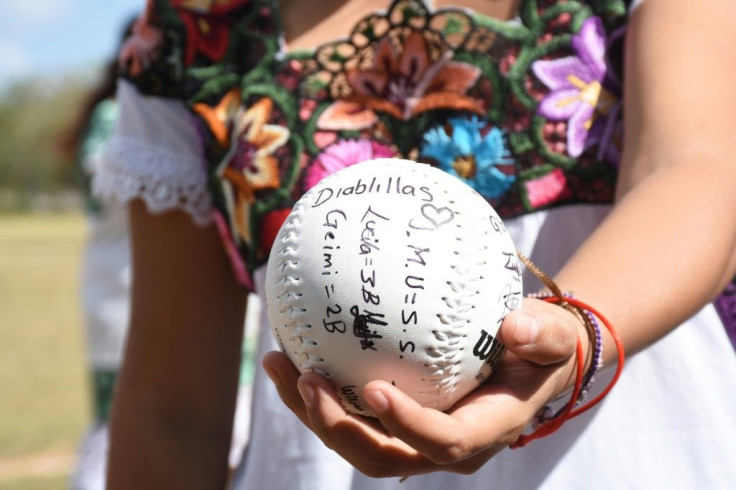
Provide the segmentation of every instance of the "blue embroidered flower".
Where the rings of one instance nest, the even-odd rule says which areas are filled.
[[[444,127],[434,128],[425,134],[420,156],[432,158],[438,162],[441,169],[460,178],[482,195],[489,198],[501,197],[516,179],[515,175],[507,175],[498,169],[497,165],[508,165],[513,163],[505,144],[502,131],[494,127],[484,135],[481,131],[485,126],[476,116],[471,119],[450,119],[451,133],[447,133]]]

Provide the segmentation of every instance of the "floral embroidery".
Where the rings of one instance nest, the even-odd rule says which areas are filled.
[[[716,310],[720,317],[733,346],[736,350],[736,277],[727,286],[714,302]]]
[[[127,67],[129,73],[133,76],[137,76],[150,67],[152,61],[160,52],[163,42],[164,35],[161,29],[150,24],[148,10],[134,23],[131,36],[126,40],[121,48],[118,58],[119,64],[123,67]]]
[[[236,119],[233,133],[231,149],[223,161],[218,172],[222,179],[222,183],[233,228],[238,232],[235,236],[236,242],[243,240],[248,245],[252,243],[250,207],[255,201],[255,192],[264,189],[278,188],[280,184],[277,158],[273,155],[274,151],[285,144],[289,137],[289,130],[285,127],[265,123],[270,119],[274,103],[269,99],[263,98],[246,111],[242,111]]]
[[[214,108],[202,103],[195,103],[192,107],[193,111],[202,117],[213,134],[217,142],[220,147],[228,147],[230,144],[230,135],[233,123],[241,105],[241,94],[239,89],[231,89]]]
[[[532,207],[540,207],[555,201],[565,196],[570,191],[566,186],[566,179],[564,173],[559,169],[556,169],[543,176],[536,179],[529,180],[525,183],[527,198]]]
[[[263,218],[260,233],[261,239],[259,245],[261,254],[267,257],[281,227],[287,218],[292,209],[291,207],[269,211]]]
[[[229,228],[224,217],[219,211],[215,210],[213,214],[214,221],[221,238],[224,248],[231,265],[235,277],[239,284],[249,289],[253,290],[253,284],[251,276],[248,272],[239,252],[233,241]]]
[[[145,31],[126,49],[127,75],[143,93],[183,98],[200,121],[214,204],[230,229],[228,250],[239,252],[246,272],[235,270],[242,281],[267,258],[275,232],[299,197],[327,174],[365,159],[392,156],[424,161],[460,177],[489,200],[503,219],[566,203],[606,203],[612,200],[621,145],[621,40],[626,18],[625,0],[577,1],[521,0],[518,18],[509,23],[456,8],[431,9],[421,0],[391,0],[386,12],[365,16],[346,38],[323,44],[314,50],[288,53],[280,50],[281,21],[273,0],[150,0]]]
[[[370,108],[358,102],[343,100],[338,100],[329,106],[322,114],[317,124],[319,128],[326,130],[357,130],[367,128],[373,126],[378,120],[376,113]]]
[[[122,75],[134,83],[142,94],[179,98],[191,104],[197,102],[210,103],[232,88],[238,87],[241,78],[277,49],[273,33],[276,29],[269,1],[259,0],[147,0],[146,8],[134,26],[133,35],[126,42],[119,56]]]
[[[323,128],[336,128],[334,118],[339,115],[346,119],[351,129],[361,129],[373,123],[376,119],[370,111],[385,113],[396,119],[407,121],[415,115],[433,109],[447,108],[483,112],[475,100],[465,95],[466,91],[474,85],[480,73],[478,68],[467,63],[452,61],[453,52],[448,50],[432,61],[427,42],[420,32],[413,32],[406,37],[399,55],[386,37],[377,43],[372,65],[368,69],[346,69],[345,76],[352,93],[335,102],[325,113],[318,124]]]
[[[221,60],[228,48],[231,22],[230,15],[232,11],[241,7],[250,0],[172,0],[172,5],[176,10],[186,29],[187,40],[184,58],[184,66],[191,65],[197,53],[201,53],[209,59],[216,61]]]
[[[605,60],[606,46],[605,30],[599,18],[593,17],[585,21],[578,34],[572,36],[572,44],[577,56],[557,59],[536,61],[532,66],[535,74],[551,91],[539,104],[538,113],[553,121],[568,121],[567,140],[567,150],[570,156],[577,157],[581,155],[586,146],[600,141],[600,132],[617,121],[610,116],[617,113],[611,109],[618,104],[618,99],[602,85],[608,71]],[[596,138],[589,138],[589,133],[595,134]],[[594,126],[601,130],[594,132]]]
[[[497,128],[492,128],[483,135],[484,125],[476,116],[471,119],[449,119],[450,133],[446,132],[445,128],[441,127],[430,130],[424,137],[425,143],[419,156],[435,159],[443,170],[462,179],[482,195],[488,198],[496,198],[502,195],[516,179],[514,175],[505,174],[496,167],[500,165],[512,165],[513,161],[505,145],[502,132]]]
[[[307,170],[305,178],[305,190],[310,189],[325,177],[341,169],[358,163],[376,158],[393,157],[395,152],[390,148],[373,141],[363,140],[358,141],[352,140],[342,140],[326,148],[325,151],[318,156]]]

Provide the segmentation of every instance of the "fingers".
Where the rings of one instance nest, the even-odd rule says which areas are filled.
[[[382,477],[415,474],[429,471],[430,462],[415,450],[386,432],[376,420],[362,417],[346,412],[333,387],[327,379],[314,373],[300,375],[286,356],[279,352],[270,352],[264,356],[263,363],[264,369],[275,384],[282,400],[300,419],[309,428],[329,447],[337,452],[360,471],[372,477]]]
[[[268,376],[274,383],[281,398],[287,406],[290,409],[296,414],[305,425],[309,425],[308,418],[302,397],[297,389],[297,384],[300,374],[288,358],[287,356],[280,352],[273,351],[268,353],[263,357],[262,364]]]
[[[386,381],[374,381],[367,384],[363,391],[364,397],[384,427],[394,436],[400,439],[426,457],[432,464],[423,466],[428,469],[448,471],[466,474],[474,472],[495,454],[515,441],[537,409],[537,405],[497,387],[485,387],[469,395],[448,413],[424,407]]]
[[[499,337],[502,343],[512,352],[521,358],[540,365],[549,365],[565,361],[571,357],[575,350],[578,332],[582,325],[573,314],[558,306],[534,299],[528,298],[521,309],[510,312],[504,320],[499,331]]]
[[[456,419],[445,413],[422,406],[413,399],[385,381],[374,381],[367,384],[363,391],[364,397],[385,428],[392,434],[401,439],[437,464],[449,464],[470,457],[480,449],[473,447],[472,441],[465,437],[465,432]]]
[[[423,473],[428,471],[433,465],[416,450],[386,431],[377,420],[346,412],[334,388],[327,379],[314,373],[306,373],[298,380],[299,390],[303,397],[311,428],[327,446],[333,449],[360,471],[372,477],[382,477]]]
[[[417,402],[388,382],[375,380],[364,387],[363,395],[378,418],[367,418],[346,412],[336,391],[328,379],[312,372],[300,375],[284,354],[274,352],[265,355],[263,366],[274,381],[283,400],[318,437],[360,471],[371,477],[406,476],[440,470],[466,474],[473,473],[495,454],[516,440],[535,412],[548,398],[552,388],[546,387],[550,372],[559,369],[522,361],[513,369],[504,369],[506,383],[484,386],[468,395],[447,413],[420,406]],[[530,390],[510,389],[521,385],[531,385]]]
[[[529,298],[521,309],[508,314],[499,331],[499,337],[511,353],[494,376],[494,381],[469,394],[447,413],[424,407],[386,381],[374,381],[365,386],[363,395],[378,419],[370,419],[346,412],[338,395],[329,380],[315,373],[300,375],[285,355],[274,352],[264,356],[263,366],[274,381],[283,401],[326,445],[337,452],[360,471],[372,477],[403,476],[441,470],[467,474],[475,471],[496,453],[515,441],[538,409],[566,385],[568,365],[572,364],[579,329],[583,327],[574,315],[560,307]]]

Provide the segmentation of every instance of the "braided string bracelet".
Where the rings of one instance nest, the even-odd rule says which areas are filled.
[[[584,401],[602,366],[603,348],[603,341],[600,326],[595,317],[590,311],[582,308],[577,308],[569,304],[566,300],[574,298],[572,294],[564,291],[565,305],[559,304],[569,310],[571,306],[575,315],[583,322],[590,337],[593,351],[591,363],[584,375],[580,392],[576,400],[575,407]],[[527,297],[544,300],[556,297],[552,292],[544,292],[542,293],[530,293]],[[542,417],[542,421],[549,417],[553,417],[554,415]]]
[[[577,359],[573,391],[570,399],[564,407],[555,414],[550,416],[551,408],[543,407],[541,420],[533,432],[529,434],[523,434],[510,447],[514,449],[522,447],[534,440],[551,434],[556,431],[568,420],[585,412],[601,401],[610,391],[617,382],[623,368],[625,358],[624,347],[614,327],[600,312],[583,302],[563,293],[554,281],[521,253],[517,252],[520,259],[544,284],[552,294],[541,294],[538,298],[550,303],[557,304],[574,314],[585,326],[590,336],[592,342],[594,337],[593,358],[588,372],[584,375],[586,361],[584,357],[581,338],[577,338],[576,353]],[[596,317],[601,321],[610,333],[616,346],[618,357],[617,367],[613,377],[604,390],[592,400],[582,406],[577,407],[583,400],[601,366],[602,356],[602,335]]]

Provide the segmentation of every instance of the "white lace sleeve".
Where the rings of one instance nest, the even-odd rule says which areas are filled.
[[[127,81],[119,81],[117,95],[120,108],[120,115],[113,133],[104,151],[103,161],[93,179],[93,192],[97,197],[122,203],[138,198],[144,202],[150,212],[157,213],[177,209],[187,212],[196,224],[204,226],[212,222],[212,203],[207,187],[207,179],[199,136],[193,123],[190,113],[180,101],[155,97],[144,97]]]

